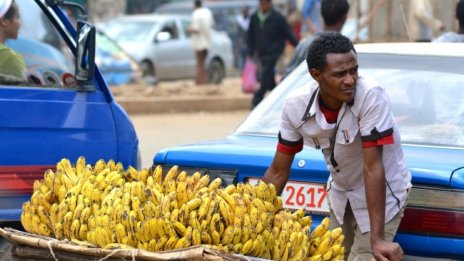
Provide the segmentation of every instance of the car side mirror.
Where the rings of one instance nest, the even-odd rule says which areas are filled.
[[[76,45],[77,43],[75,58],[76,56],[75,65],[75,74],[79,90],[82,91],[91,91],[95,90],[92,81],[94,76],[95,64],[95,51],[96,47],[95,44],[96,32],[95,27],[91,24],[85,21],[79,20],[77,24]]]
[[[156,35],[156,40],[157,42],[161,42],[169,40],[172,38],[171,33],[164,31],[160,32]]]

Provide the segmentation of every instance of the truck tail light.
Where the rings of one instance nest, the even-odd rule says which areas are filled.
[[[400,225],[399,230],[404,231],[422,233],[447,235],[459,237],[464,237],[464,226],[462,225],[464,221],[464,192],[459,190],[442,189],[419,187],[417,188],[412,188],[407,206],[405,210],[405,214]]]
[[[0,196],[5,196],[15,194],[32,194],[33,186],[34,181],[43,179],[44,174],[47,169],[55,170],[56,166],[0,166]]]

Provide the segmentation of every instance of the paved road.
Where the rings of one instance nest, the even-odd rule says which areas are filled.
[[[245,119],[250,111],[233,111],[229,112],[215,112],[177,113],[142,115],[130,115],[139,138],[139,141],[142,158],[142,168],[150,167],[155,153],[161,149],[177,145],[190,143],[203,140],[219,139],[224,137],[233,132],[238,125]]]

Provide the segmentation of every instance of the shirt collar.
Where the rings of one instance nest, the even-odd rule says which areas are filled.
[[[313,92],[309,101],[306,109],[301,121],[305,122],[307,121],[316,114],[318,103],[316,100],[319,94],[319,87],[317,87]],[[350,101],[346,103],[346,105],[351,107],[354,103],[354,96],[353,99]]]

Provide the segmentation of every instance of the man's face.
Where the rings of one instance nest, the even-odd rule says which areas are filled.
[[[323,70],[319,71],[315,69],[311,69],[311,74],[315,80],[319,83],[321,99],[331,109],[335,110],[340,109],[343,103],[351,101],[355,94],[355,89],[358,77],[358,64],[356,55],[353,50],[349,52],[341,54],[339,53],[330,53],[326,55],[326,64]]]
[[[271,4],[269,0],[260,0],[259,2],[260,10],[264,13],[270,10],[271,8]]]

